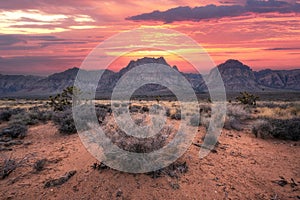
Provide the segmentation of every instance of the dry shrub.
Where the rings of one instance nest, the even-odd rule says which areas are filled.
[[[38,171],[42,171],[43,170],[45,165],[47,161],[47,159],[42,159],[38,160],[34,163],[33,168],[35,170],[38,172]]]
[[[3,129],[1,135],[6,136],[13,138],[18,138],[18,137],[22,139],[26,136],[27,132],[28,129],[26,125],[15,123],[11,124],[7,128]]]
[[[266,120],[261,119],[256,121],[255,121],[253,125],[252,126],[252,132],[256,137],[260,137],[264,139],[265,138],[271,136],[271,135],[273,128],[270,122]]]
[[[67,109],[63,111],[58,111],[53,113],[52,119],[56,126],[57,124],[58,128],[58,129],[60,133],[70,135],[68,134],[73,134],[77,132],[74,120],[72,115],[72,111],[71,109]]]
[[[105,117],[109,111],[109,108],[105,107],[100,107],[96,106],[95,108],[86,105],[82,105],[78,108],[74,110],[76,117],[78,115],[77,126],[80,130],[79,131],[87,130],[91,127],[89,127],[89,123],[94,121],[94,116],[92,115],[93,111],[94,108],[95,110],[97,119],[100,124],[105,120]],[[53,113],[52,119],[54,123],[58,126],[58,130],[63,134],[73,134],[77,132],[77,131],[73,117],[73,112],[71,108],[72,107],[69,107],[62,111],[57,111]]]
[[[252,128],[252,132],[256,137],[260,136],[261,138],[272,137],[285,140],[291,140],[296,141],[300,140],[300,118],[294,118],[292,119],[278,119],[260,120],[256,121]]]
[[[211,113],[211,105],[209,104],[201,104],[199,105],[200,111],[200,113]]]
[[[25,165],[28,161],[32,154],[29,154],[20,159],[17,159],[9,157],[10,158],[5,158],[0,164],[0,179],[5,179],[7,177],[14,171],[19,167],[21,167]]]
[[[10,118],[12,114],[11,113],[9,110],[1,110],[0,113],[0,122],[5,121],[9,121]]]
[[[244,120],[248,119],[252,116],[250,116],[250,112],[249,108],[245,107],[247,106],[241,105],[234,105],[231,104],[227,105],[227,116],[232,117],[239,118],[237,119]]]
[[[278,104],[273,103],[271,104],[266,104],[268,105],[263,104],[259,105],[261,106],[257,108],[258,114],[259,117],[268,118],[284,119],[288,119],[300,117],[300,104],[298,103],[276,103]]]
[[[111,141],[119,147],[127,151],[139,153],[147,153],[160,149],[166,144],[167,140],[173,132],[173,127],[171,126],[164,126],[159,133],[158,133],[151,137],[143,138],[139,138],[129,135],[127,135],[124,131],[120,129],[113,119],[108,122],[107,123],[103,128],[106,135]],[[143,125],[147,124],[147,119],[143,117],[137,118],[136,116],[132,116],[134,121],[134,122],[138,122],[138,125]],[[124,122],[124,123],[125,125],[130,123]],[[131,120],[129,119],[123,119],[126,120]]]
[[[228,130],[233,130],[242,131],[243,129],[242,123],[241,122],[238,118],[231,116],[230,117],[226,117],[224,124],[224,128]]]
[[[190,125],[193,126],[200,126],[201,125],[201,121],[199,117],[201,116],[197,115],[195,115],[195,114],[191,116],[190,119]]]
[[[170,116],[171,119],[176,120],[181,120],[181,118],[182,118],[180,109],[176,109],[176,111],[172,114]]]

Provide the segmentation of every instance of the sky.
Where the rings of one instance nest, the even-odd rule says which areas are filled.
[[[99,1],[95,0],[66,0],[62,1],[52,0],[10,0],[8,1],[0,1],[0,74],[22,74],[47,75],[74,67],[79,67],[84,60],[95,47],[110,38],[120,33],[142,27],[165,28],[183,34],[197,42],[208,53],[216,65],[222,63],[229,59],[237,59],[249,66],[254,70],[270,69],[291,69],[300,68],[300,0],[203,0],[199,1],[169,0],[142,0],[138,1],[124,0]],[[130,60],[141,58],[145,56],[156,57],[164,56],[170,65],[176,65],[181,71],[193,72],[192,67],[179,55],[183,52],[187,54],[196,54],[195,50],[185,45],[185,40],[181,38],[170,41],[166,35],[155,36],[146,32],[144,36],[154,44],[158,40],[166,45],[173,46],[175,51],[171,54],[160,49],[142,49],[124,54],[119,49],[127,51],[129,46],[127,39],[117,41],[111,46],[119,48],[110,48],[100,56],[114,56],[118,58],[109,68],[116,71],[125,66]],[[96,69],[105,68],[102,63],[98,63],[93,67]]]

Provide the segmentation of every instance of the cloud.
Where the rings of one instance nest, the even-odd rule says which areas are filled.
[[[141,21],[161,21],[167,23],[171,23],[177,21],[199,21],[207,19],[211,19],[227,17],[232,17],[244,15],[248,13],[268,13],[272,12],[285,13],[300,13],[300,4],[296,3],[293,4],[285,1],[270,0],[266,1],[260,0],[248,0],[245,5],[222,5],[218,6],[214,5],[209,5],[198,7],[190,8],[192,7],[180,7],[172,8],[168,10],[164,11],[154,11],[150,13],[146,13],[126,18],[126,20]]]
[[[0,9],[0,19],[1,17],[0,26],[1,28],[0,33],[4,33],[8,34],[13,33],[42,33],[61,32],[72,29],[72,25],[78,27],[82,29],[94,28],[97,23],[95,19],[91,16],[86,14],[81,14],[79,9],[77,12],[65,14],[57,13],[53,13],[45,11],[47,9],[43,7],[43,10],[34,9],[12,10],[6,10]],[[60,7],[58,7],[58,12],[59,12]]]
[[[16,35],[0,35],[0,47],[2,46],[6,46],[13,45],[19,43],[26,43],[26,40],[20,38],[15,36]]]
[[[285,13],[300,12],[300,4],[292,4],[285,1],[270,0],[266,1],[248,0],[246,5],[245,7],[247,11],[257,13],[263,13],[274,12]]]
[[[86,44],[90,42],[94,42],[94,40],[82,40],[72,39],[60,38],[55,36],[47,35],[30,35],[14,34],[16,35],[10,34],[2,34],[4,35],[0,35],[0,50],[8,51],[11,50],[23,50],[21,51],[28,50],[39,49],[54,45],[61,45],[66,46],[64,45],[82,44]]]
[[[296,50],[300,50],[300,47],[278,47],[274,48],[269,48],[264,50],[275,51],[287,51]]]
[[[51,73],[51,72],[63,70],[71,67],[76,66],[82,62],[82,58],[77,57],[73,56],[14,56],[12,57],[0,57],[0,59],[1,73],[6,74],[16,74],[16,72],[19,74],[39,74],[43,75]]]

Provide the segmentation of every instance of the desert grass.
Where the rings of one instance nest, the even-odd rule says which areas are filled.
[[[258,118],[263,118],[282,119],[286,119],[299,118],[300,116],[300,103],[299,101],[297,102],[292,102],[294,103],[286,102],[259,102],[258,106],[256,109],[256,111],[255,116]]]

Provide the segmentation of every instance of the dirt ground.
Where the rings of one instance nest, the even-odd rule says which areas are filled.
[[[188,166],[188,172],[177,178],[172,178],[166,175],[154,179],[147,174],[129,174],[110,169],[96,170],[91,167],[97,160],[89,154],[81,142],[77,134],[65,136],[59,134],[55,126],[50,123],[30,127],[28,134],[23,140],[23,144],[14,146],[12,151],[1,152],[1,160],[10,156],[15,159],[21,159],[28,155],[28,163],[19,167],[6,178],[0,181],[0,199],[154,199],[275,199],[300,199],[300,142],[293,142],[269,139],[265,140],[253,137],[252,133],[223,130],[222,134],[219,139],[219,144],[215,152],[202,159],[198,158],[199,147],[191,145],[189,149],[178,161],[186,161]],[[71,170],[77,170],[76,174],[65,183],[59,186],[44,188],[45,182],[51,179],[59,178]],[[45,168],[39,172],[33,171],[33,165],[37,160],[47,158]],[[201,134],[205,131],[200,127],[194,142],[200,142]],[[281,186],[277,182],[283,179],[287,181],[287,185]],[[293,179],[297,185],[291,184]]]

